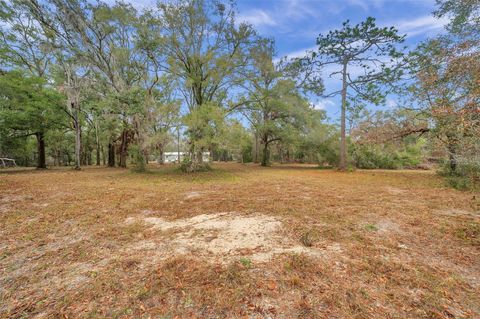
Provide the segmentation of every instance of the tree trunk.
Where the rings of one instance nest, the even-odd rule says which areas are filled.
[[[147,149],[144,149],[142,152],[143,160],[144,158],[145,165],[148,165],[149,161],[149,153]]]
[[[164,154],[163,145],[159,145],[158,147],[159,153],[159,157],[157,161],[157,163],[163,165],[164,163]]]
[[[92,165],[92,151],[93,150],[89,149],[87,157],[87,165]]]
[[[342,78],[342,90],[341,94],[342,98],[341,107],[341,133],[340,152],[340,156],[339,169],[343,171],[346,170],[347,155],[346,134],[346,105],[347,83],[347,65],[346,60],[343,64]]]
[[[101,165],[101,160],[100,155],[101,157],[100,153],[101,154],[100,150],[100,146],[97,142],[96,149],[96,165],[99,166]]]
[[[95,120],[95,128],[96,146],[96,165],[99,166],[100,166],[100,162],[101,146],[99,140],[98,128],[98,124]]]
[[[261,166],[268,166],[269,162],[269,155],[268,142],[264,142],[264,149],[263,147],[262,157]]]
[[[37,164],[37,168],[40,169],[46,169],[46,159],[45,150],[44,133],[42,132],[38,132],[37,134],[36,132],[37,144],[38,155]]]
[[[108,146],[108,167],[115,167],[115,147],[114,143],[109,143]]]
[[[449,163],[450,171],[453,173],[455,173],[457,168],[456,149],[454,143],[455,142],[449,142],[448,146],[447,147],[448,151]]]
[[[258,160],[258,136],[256,132],[255,135],[255,149],[254,158],[254,162],[256,163],[260,162]]]
[[[196,161],[199,166],[203,165],[203,150],[201,149],[196,152]]]
[[[101,155],[102,159],[102,163],[105,167],[106,163],[106,160],[105,153],[103,145],[100,145]]]
[[[128,146],[128,131],[125,129],[124,129],[121,136],[120,153],[119,166],[125,168],[127,167],[127,158],[128,152],[127,154]]]
[[[180,135],[179,126],[177,126],[177,160],[179,165],[181,162],[180,145]]]
[[[194,172],[199,170],[203,168],[203,151],[202,149],[198,149],[196,148],[194,143],[192,143],[190,149],[190,153],[191,161],[189,169],[189,171]]]
[[[80,160],[81,152],[81,130],[79,118],[79,106],[74,103],[71,103],[72,108],[74,111],[74,117],[75,137],[75,169],[80,170],[80,166],[81,164]]]
[[[82,148],[81,153],[81,162],[80,160],[81,165],[82,165],[86,166],[87,164],[87,155],[84,149],[85,148]]]

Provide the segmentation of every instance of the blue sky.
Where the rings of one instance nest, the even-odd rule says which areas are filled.
[[[315,47],[315,40],[319,33],[326,33],[330,30],[341,28],[343,22],[348,19],[353,24],[363,21],[369,16],[376,18],[378,26],[394,26],[403,34],[407,35],[405,44],[412,50],[417,44],[442,32],[447,19],[437,19],[431,14],[435,9],[435,0],[237,0],[238,14],[238,20],[251,23],[261,35],[273,38],[276,45],[278,58],[285,56],[294,57],[304,56],[306,51]],[[340,112],[339,105],[339,98],[322,99],[315,97],[311,97],[311,102],[317,108],[326,110],[328,117],[333,121],[338,120]],[[330,78],[324,75],[326,93],[338,90],[341,81],[337,78]],[[155,0],[128,0],[135,6],[141,9],[155,4]],[[379,108],[393,108],[397,102],[395,96],[390,96],[385,105]]]
[[[330,30],[340,28],[345,20],[350,20],[352,24],[359,23],[369,16],[376,18],[378,26],[394,26],[403,34],[407,35],[405,44],[411,49],[421,42],[442,32],[447,21],[443,19],[437,19],[431,14],[435,9],[435,0],[255,0],[241,0],[237,2],[239,13],[239,19],[253,24],[260,34],[274,38],[279,57],[286,56],[294,57],[303,56],[305,51],[315,47],[315,40],[319,33],[326,33]],[[312,103],[318,108],[325,109],[332,120],[337,120],[339,116],[339,98],[321,99],[312,97]],[[336,91],[340,85],[339,79],[324,76],[326,92]],[[390,96],[383,108],[393,108],[396,104],[395,96]]]

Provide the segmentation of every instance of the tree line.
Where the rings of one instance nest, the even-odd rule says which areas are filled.
[[[53,158],[56,165],[73,164],[76,168],[91,164],[126,167],[128,163],[138,170],[144,170],[149,158],[161,158],[164,151],[185,150],[189,155],[182,167],[190,171],[204,169],[202,152],[209,151],[218,160],[255,161],[267,166],[271,160],[318,162],[345,170],[349,167],[404,167],[417,165],[427,157],[442,158],[450,174],[473,174],[478,163],[478,55],[479,1],[438,0],[435,16],[451,18],[446,33],[423,43],[409,53],[403,43],[406,37],[393,27],[378,27],[374,17],[353,25],[347,20],[340,28],[318,36],[316,49],[300,58],[277,58],[273,39],[262,37],[250,24],[238,21],[236,7],[233,2],[210,0],[166,1],[141,11],[124,2],[112,4],[79,0],[11,0],[0,2],[1,27],[0,70],[0,154],[12,157],[29,166],[34,155],[37,168],[46,168],[46,157]],[[340,126],[328,120],[324,111],[315,108],[310,101],[315,97],[328,98],[339,95],[341,102]],[[390,94],[397,97],[398,107],[372,113],[370,105],[384,106]],[[327,93],[322,81],[325,77],[338,78],[340,90]]]

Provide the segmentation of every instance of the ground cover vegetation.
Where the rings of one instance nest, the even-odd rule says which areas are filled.
[[[182,166],[187,171],[203,170],[207,165],[200,154],[208,151],[214,160],[254,161],[266,167],[271,162],[313,162],[343,170],[356,168],[404,168],[440,164],[442,172],[455,187],[478,189],[479,119],[478,98],[479,10],[477,1],[438,1],[435,16],[450,18],[446,32],[413,48],[403,47],[404,36],[393,27],[379,27],[371,16],[356,26],[347,21],[340,28],[317,36],[317,48],[301,59],[276,58],[274,40],[262,37],[251,25],[237,21],[235,3],[216,1],[169,1],[140,11],[125,3],[108,4],[104,2],[15,0],[1,3],[0,54],[2,99],[0,105],[0,156],[14,159],[23,166],[71,165],[78,169],[86,165],[131,166],[138,171],[144,171],[149,159],[162,162],[165,151],[183,151],[188,153]],[[340,126],[309,102],[315,97],[326,98],[341,95]],[[341,75],[340,91],[325,92],[322,77]],[[380,108],[392,92],[398,99],[396,108]],[[351,68],[363,70],[357,78],[350,72]],[[381,111],[371,111],[370,105],[376,105]]]
[[[210,0],[163,1],[139,11],[129,3],[74,0],[0,0],[0,160],[0,196],[0,318],[480,318],[480,107],[480,3],[476,0],[438,0],[434,16],[449,19],[444,33],[413,48],[404,47],[405,36],[394,27],[381,27],[370,17],[355,25],[346,20],[338,29],[318,35],[315,49],[297,58],[277,57],[274,40],[262,36],[252,25],[239,21],[235,2]],[[336,96],[340,99],[338,123],[311,101]],[[328,92],[322,79],[338,76],[340,90]],[[176,164],[169,163],[166,153],[179,155]],[[397,106],[386,107],[393,95]]]
[[[244,318],[477,318],[480,314],[480,245],[480,202],[469,193],[447,187],[442,177],[432,171],[400,170],[358,170],[350,173],[322,170],[307,164],[275,165],[265,168],[255,164],[215,163],[212,170],[190,174],[180,172],[170,165],[149,164],[148,173],[138,173],[127,170],[90,166],[77,171],[62,166],[46,170],[11,170],[0,175],[0,318]]]

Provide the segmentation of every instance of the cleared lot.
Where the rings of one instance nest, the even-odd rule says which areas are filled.
[[[479,201],[472,193],[460,192],[445,187],[441,179],[429,171],[361,171],[343,173],[304,166],[276,166],[269,168],[236,164],[216,164],[213,171],[189,175],[180,174],[172,167],[152,167],[149,173],[138,175],[122,169],[88,168],[79,172],[66,169],[42,171],[3,171],[0,176],[0,316],[6,318],[48,317],[123,318],[341,318],[475,318],[480,316],[480,224]]]

